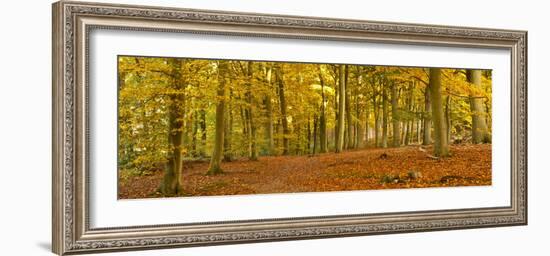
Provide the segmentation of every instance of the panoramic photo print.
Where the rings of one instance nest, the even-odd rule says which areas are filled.
[[[491,185],[492,70],[426,67],[411,67],[318,63],[305,63],[134,56],[118,56],[118,199],[125,199],[314,192]]]

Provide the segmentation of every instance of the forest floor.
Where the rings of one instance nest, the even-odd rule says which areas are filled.
[[[352,150],[341,153],[328,153],[311,156],[272,156],[260,157],[258,161],[250,161],[243,159],[222,163],[223,174],[212,176],[204,175],[210,164],[206,161],[185,162],[183,173],[183,193],[179,196],[198,196],[252,194],[363,190],[401,188],[444,187],[459,186],[478,186],[491,185],[491,145],[478,145],[465,144],[451,146],[452,157],[437,159],[430,157],[433,148],[429,147],[422,149],[418,145],[397,148]],[[151,198],[163,196],[155,191],[163,178],[163,171],[157,171],[145,176],[133,176],[119,179],[118,199]]]

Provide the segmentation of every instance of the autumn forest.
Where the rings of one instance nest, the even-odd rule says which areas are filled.
[[[118,199],[165,197],[339,191],[402,188],[473,186],[491,185],[491,106],[492,72],[488,70],[335,64],[124,56],[118,56]]]

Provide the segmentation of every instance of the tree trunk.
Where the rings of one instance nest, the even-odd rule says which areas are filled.
[[[232,98],[233,92],[230,90],[229,94],[228,107],[227,105],[226,115],[228,118],[227,122],[225,122],[224,131],[224,147],[223,160],[226,162],[231,162],[233,159],[232,145],[233,121],[233,113],[231,105],[230,106],[229,101],[230,103]]]
[[[273,118],[271,97],[271,93],[270,93],[272,85],[271,83],[272,69],[270,66],[266,71],[266,79],[268,87],[268,93],[267,93],[265,101],[267,118],[268,118],[266,125],[266,129],[267,151],[267,155],[271,155],[273,152],[274,143],[273,138],[273,131],[274,133],[273,124]]]
[[[315,155],[317,151],[318,145],[318,120],[317,115],[314,115],[313,126],[313,145],[312,154]]]
[[[432,123],[432,107],[430,91],[429,85],[425,90],[425,107],[423,115],[423,145],[428,145],[432,143],[431,135]]]
[[[171,148],[165,170],[163,179],[159,187],[158,191],[166,196],[173,196],[178,194],[181,190],[181,176],[183,161],[182,157],[183,145],[183,108],[181,105],[184,99],[184,93],[178,94],[171,94],[170,97],[168,117],[169,122],[168,139]],[[183,87],[181,72],[182,61],[177,59],[170,59],[170,64],[172,68],[171,74],[172,86],[175,90],[180,91]]]
[[[445,111],[446,129],[446,134],[448,143],[451,143],[451,130],[452,126],[451,111],[451,97],[449,94],[446,98]]]
[[[410,118],[410,115],[407,119],[409,120],[405,120],[405,134],[404,143],[405,145],[409,145],[413,132],[412,134],[413,124],[413,119]],[[413,113],[413,105],[412,107],[413,101],[413,96],[414,84],[410,82],[408,90],[407,105],[406,109],[407,109],[409,116],[412,111]]]
[[[484,110],[482,99],[475,95],[471,95],[470,100],[470,107],[472,114],[472,137],[473,143],[479,144],[480,143],[486,143],[491,142],[491,136],[487,126],[485,108]],[[467,70],[467,78],[470,83],[472,83],[474,87],[481,88],[481,70]]]
[[[363,145],[363,131],[364,131],[362,127],[361,115],[359,101],[358,93],[358,89],[355,90],[356,116],[357,120],[355,122],[355,141],[354,148],[361,148]]]
[[[337,137],[336,153],[339,153],[343,151],[344,141],[344,137],[345,127],[344,129],[345,121],[345,100],[346,96],[345,71],[345,65],[339,65],[339,92],[338,113],[339,111],[338,120],[338,128],[339,126]]]
[[[198,117],[196,109],[192,114],[192,121],[193,125],[192,132],[192,137],[191,154],[194,158],[195,157],[198,155],[197,152],[197,142],[198,124]]]
[[[201,137],[201,146],[199,155],[202,157],[205,157],[206,142],[207,138],[206,127],[206,112],[203,108],[201,111],[200,109],[200,119]]]
[[[446,127],[441,91],[441,68],[430,68],[430,79],[429,83],[432,109],[432,114],[434,129],[434,136],[435,140],[434,145],[434,155],[438,157],[445,157],[450,155],[446,132]]]
[[[293,131],[295,135],[297,135],[295,140],[293,141],[294,149],[294,154],[296,155],[300,155],[301,147],[301,141],[302,127],[299,125],[297,125],[294,129]]]
[[[383,108],[382,125],[382,146],[383,148],[387,148],[388,144],[388,106],[387,94],[385,86],[383,86],[382,91]]]
[[[328,150],[327,134],[326,125],[326,112],[325,85],[324,80],[322,76],[320,66],[319,67],[319,75],[321,86],[321,94],[322,98],[320,120],[319,119],[320,147],[320,153],[326,153]]]
[[[373,96],[374,120],[375,118],[374,123],[375,143],[375,147],[379,147],[381,146],[380,139],[380,119],[379,114],[380,116],[380,110],[378,105],[377,107],[377,103],[374,97]]]
[[[398,104],[397,87],[393,81],[391,84],[391,99],[392,113],[393,135],[393,147],[399,147],[401,143],[400,121],[400,117],[398,111]]]
[[[339,110],[340,96],[339,98],[340,93],[340,89],[339,83],[340,85],[339,76],[339,75],[336,70],[334,79],[335,83],[334,104],[335,122],[334,135],[334,146],[336,151],[337,146],[340,142],[339,143],[340,135],[339,137],[340,132],[339,121]]]
[[[224,145],[223,146],[224,138],[224,126],[225,117],[224,119],[225,109],[225,92],[226,80],[228,69],[227,64],[228,66],[228,61],[220,61],[218,69],[218,78],[217,101],[216,109],[215,128],[215,140],[210,166],[207,172],[207,175],[214,175],[219,174],[223,172],[220,165],[222,157]]]
[[[183,144],[186,145],[191,145],[192,141],[193,118],[193,116],[192,111],[188,111],[188,106],[186,105],[187,101],[184,96],[184,103],[181,104],[183,115],[183,127],[184,132],[183,135]],[[188,155],[191,153],[190,151],[185,154]]]
[[[285,87],[281,69],[280,65],[276,64],[275,69],[278,84],[281,118],[283,129],[283,155],[289,155],[289,140],[290,132],[288,124],[287,113],[287,106],[285,98]]]
[[[345,97],[345,110],[347,125],[346,144],[344,148],[349,149],[353,148],[353,120],[352,113],[350,105],[351,105],[351,94],[350,96],[351,91],[350,89],[351,87],[349,81],[349,69],[347,65],[344,65],[345,69],[345,86],[346,92]]]
[[[256,141],[256,125],[254,121],[253,114],[253,98],[251,90],[253,77],[253,62],[248,60],[248,69],[247,67],[248,75],[247,101],[248,103],[248,122],[250,130],[250,136],[249,140],[250,146],[250,152],[249,159],[253,161],[257,160],[257,154],[258,156]]]
[[[306,124],[307,130],[306,128],[307,134],[307,140],[306,152],[311,153],[312,138],[311,121],[310,117],[308,114],[307,121],[307,126]],[[314,113],[314,115],[313,122],[317,122],[315,121],[316,117]]]
[[[420,143],[421,139],[421,134],[422,120],[420,119],[418,119],[416,125],[416,143]],[[416,109],[419,110],[419,108]]]
[[[368,146],[369,144],[369,117],[370,117],[368,108],[368,104],[365,104],[365,136],[365,140],[364,145]]]

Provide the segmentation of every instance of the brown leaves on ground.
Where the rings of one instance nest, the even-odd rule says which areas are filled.
[[[278,156],[260,157],[258,161],[250,161],[245,159],[222,163],[224,174],[213,176],[204,175],[208,168],[209,162],[185,162],[183,173],[183,192],[180,196],[199,196],[251,194],[363,190],[399,188],[412,188],[491,185],[491,145],[465,145],[452,146],[451,151],[453,155],[447,158],[439,159],[430,158],[426,152],[431,152],[431,147],[424,152],[417,146],[381,149],[367,149],[338,153],[329,153],[312,156]],[[159,171],[147,176],[137,176],[119,180],[119,199],[164,197],[155,191],[162,180],[163,172]]]

